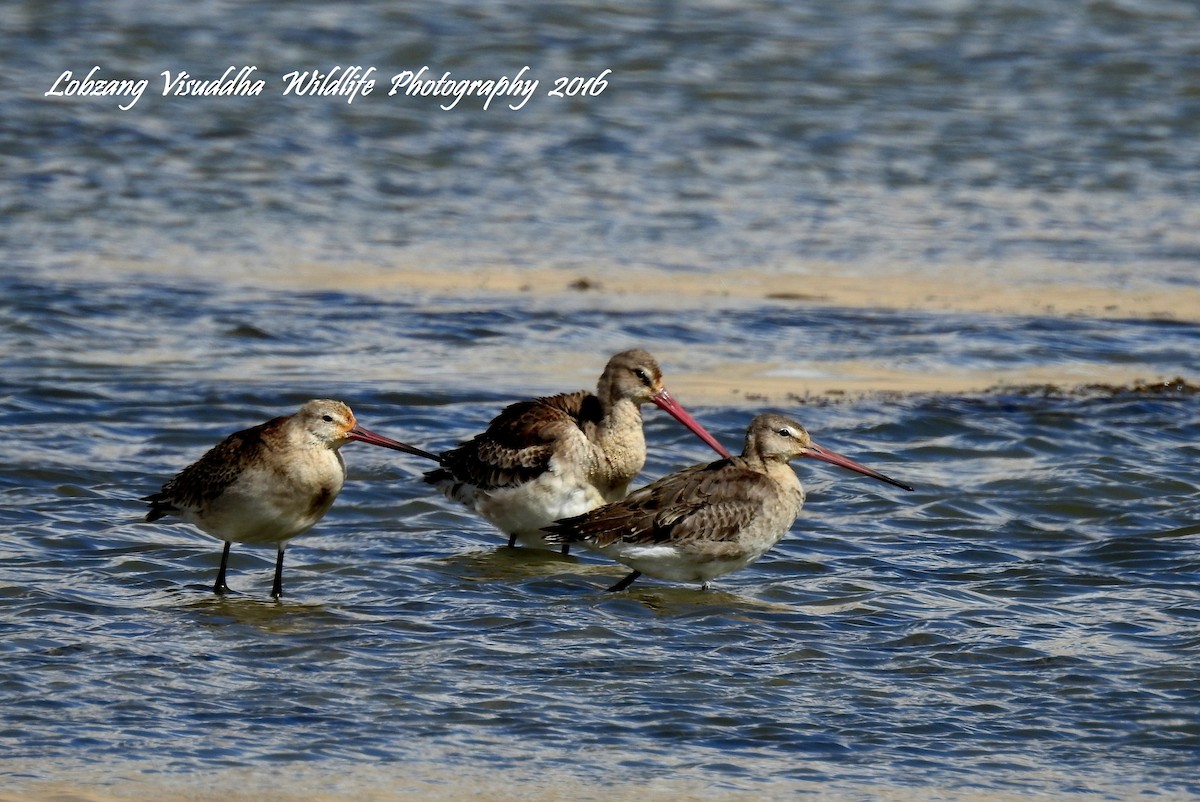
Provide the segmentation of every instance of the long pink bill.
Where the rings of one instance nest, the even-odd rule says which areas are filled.
[[[438,462],[442,461],[438,456],[419,448],[396,441],[370,431],[356,424],[346,435],[351,440],[355,440],[408,453]]]
[[[706,430],[672,398],[665,389],[655,395],[650,399],[654,404],[668,413],[685,426],[694,434],[707,444],[723,457],[727,458],[731,456],[730,452]]]
[[[865,475],[912,492],[913,487],[898,481],[872,469],[866,467],[846,457],[822,447],[810,441],[808,447],[803,456],[821,460]]]

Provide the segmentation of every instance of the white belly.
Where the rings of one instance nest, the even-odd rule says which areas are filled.
[[[314,526],[328,511],[342,488],[341,472],[331,472],[323,476],[285,476],[267,471],[247,470],[234,484],[199,510],[183,510],[181,516],[208,534],[226,541],[256,545],[272,545],[277,547]]]
[[[765,544],[761,547],[735,550],[707,551],[703,549],[684,549],[671,545],[651,545],[617,544],[609,547],[592,549],[648,576],[671,581],[705,583],[716,577],[732,572],[751,564],[763,556],[773,544]]]
[[[549,470],[537,478],[517,487],[475,492],[474,499],[475,510],[505,533],[516,536],[521,543],[532,547],[559,550],[561,545],[545,543],[541,530],[556,520],[586,513],[606,502],[596,488],[583,482],[566,480]]]

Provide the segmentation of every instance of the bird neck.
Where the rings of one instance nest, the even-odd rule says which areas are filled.
[[[606,484],[614,487],[627,485],[644,466],[646,451],[640,407],[629,399],[619,399],[608,406],[596,429],[594,440],[598,454],[598,471],[603,477]]]
[[[753,470],[769,474],[772,461],[769,457],[766,457],[755,448],[751,448],[749,444],[744,449],[740,457],[744,462],[747,467]]]
[[[762,454],[756,450],[746,449],[741,457],[745,462],[746,466],[752,469],[766,474],[787,484],[798,483],[798,479],[794,470],[790,463],[790,459],[778,454]]]
[[[784,485],[791,486],[800,487],[800,481],[794,469],[791,465],[788,460],[781,458],[768,459],[765,463],[765,472],[772,478]]]

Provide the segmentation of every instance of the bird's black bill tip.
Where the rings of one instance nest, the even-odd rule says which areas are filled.
[[[898,487],[908,491],[915,490],[912,486],[894,479],[875,470],[862,465],[838,453],[814,443],[810,443],[803,456],[819,460],[848,469],[875,479]]]

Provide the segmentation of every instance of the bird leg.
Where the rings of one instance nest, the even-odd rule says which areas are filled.
[[[231,590],[226,583],[227,565],[231,548],[231,542],[226,541],[224,547],[217,577],[213,587],[213,592],[217,594],[223,594]]]
[[[515,548],[517,541],[517,534],[511,534],[509,538],[507,546],[510,548]]]
[[[635,570],[611,587],[606,590],[606,592],[618,592],[623,590],[630,586],[635,580],[641,576],[641,572],[636,570]]]
[[[561,555],[565,556],[569,555],[569,549],[570,547],[568,543],[563,543],[561,549]]]
[[[282,595],[282,575],[284,555],[285,549],[281,544],[277,552],[277,559],[275,569],[274,580],[271,595],[273,599],[279,599]]]

